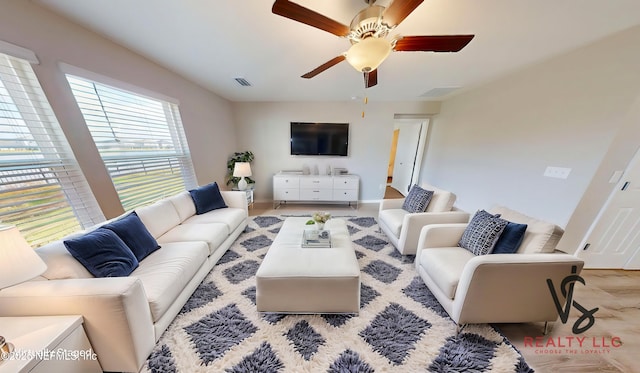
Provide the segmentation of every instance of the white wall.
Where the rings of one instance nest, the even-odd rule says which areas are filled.
[[[629,121],[628,114],[640,92],[640,47],[640,27],[636,27],[596,43],[513,74],[500,80],[460,95],[443,103],[440,114],[434,118],[428,153],[423,168],[422,178],[458,194],[458,207],[470,211],[502,204],[527,214],[553,222],[565,228],[572,219],[580,219],[580,223],[572,223],[560,246],[571,251],[594,216],[573,216],[578,205],[592,199],[599,200],[599,195],[585,194],[619,130]],[[543,172],[548,165],[572,168],[567,180],[544,177]],[[638,145],[638,137],[624,140]],[[611,177],[605,170],[598,177]]]
[[[62,62],[177,99],[180,103],[180,110],[198,181],[201,185],[215,180],[223,182],[226,171],[226,159],[235,149],[236,138],[229,102],[172,72],[117,44],[28,1],[18,0],[3,0],[0,4],[0,39],[34,51],[41,62],[34,69],[78,160],[105,215],[109,218],[122,213],[122,207],[108,175],[93,143],[58,63]]]
[[[234,116],[237,128],[238,144],[238,151],[250,150],[254,152],[256,158],[252,164],[252,171],[256,180],[255,198],[259,201],[272,200],[272,175],[283,169],[301,169],[305,164],[312,168],[316,164],[322,174],[328,164],[333,167],[345,167],[352,173],[361,176],[360,200],[368,201],[381,199],[384,193],[395,114],[433,114],[438,112],[440,104],[436,103],[422,102],[403,103],[395,102],[369,102],[366,106],[358,102],[269,102],[233,103]],[[324,157],[290,156],[290,125],[291,121],[314,122],[350,122],[349,157]],[[363,107],[365,111],[365,118],[361,117]]]

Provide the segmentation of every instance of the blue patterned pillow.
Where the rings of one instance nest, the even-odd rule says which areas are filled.
[[[508,221],[502,219],[483,210],[479,210],[474,215],[464,232],[458,244],[461,247],[470,251],[475,255],[485,255],[490,253],[493,249],[497,241],[507,225]]]
[[[401,208],[411,213],[415,213],[424,212],[426,209],[433,196],[434,192],[426,190],[414,184],[410,190]]]

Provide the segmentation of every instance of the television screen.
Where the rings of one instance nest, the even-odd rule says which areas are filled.
[[[290,140],[291,146],[291,155],[314,155],[337,156],[348,156],[349,123],[320,123],[298,122],[291,122],[291,136]]]

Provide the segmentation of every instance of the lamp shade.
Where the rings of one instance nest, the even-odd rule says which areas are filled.
[[[246,162],[236,162],[234,168],[233,176],[236,177],[245,177],[252,176],[251,168],[250,167],[250,163]]]
[[[31,279],[41,274],[46,270],[47,266],[26,241],[15,226],[5,226],[0,226],[0,289],[12,286]]]
[[[346,55],[346,59],[358,72],[369,72],[375,70],[387,57],[390,53],[392,48],[390,42],[383,38],[369,37],[351,46]]]

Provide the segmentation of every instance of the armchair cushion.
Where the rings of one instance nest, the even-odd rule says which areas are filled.
[[[410,213],[403,209],[388,209],[380,211],[379,216],[379,220],[384,222],[391,231],[395,236],[397,238],[399,238],[403,222],[405,215]]]
[[[444,212],[451,211],[456,200],[456,195],[452,192],[446,190],[440,189],[428,184],[422,184],[421,187],[427,190],[433,190],[434,193],[425,211],[426,212]]]
[[[491,254],[506,254],[515,253],[518,249],[522,242],[527,228],[527,224],[521,224],[510,222],[508,222],[504,230],[496,243],[494,248],[491,252]]]
[[[434,193],[433,191],[423,189],[419,186],[414,184],[408,194],[404,201],[402,208],[403,209],[411,213],[416,213],[425,211]]]
[[[564,232],[563,229],[554,224],[540,220],[534,218],[502,206],[496,206],[491,209],[492,214],[501,214],[501,218],[509,221],[528,225],[522,243],[518,249],[517,253],[521,254],[525,253],[529,254],[536,253],[550,253],[554,252],[556,246]]]
[[[507,221],[489,213],[484,210],[478,210],[474,215],[464,232],[458,244],[461,247],[470,251],[475,255],[485,255],[491,252],[500,236],[508,223]]]
[[[441,248],[431,248],[422,250],[420,255],[416,257],[417,264],[425,269],[438,287],[449,299],[454,299],[458,284],[464,270],[465,266],[475,255],[471,252],[462,248],[450,247],[443,247]]]

